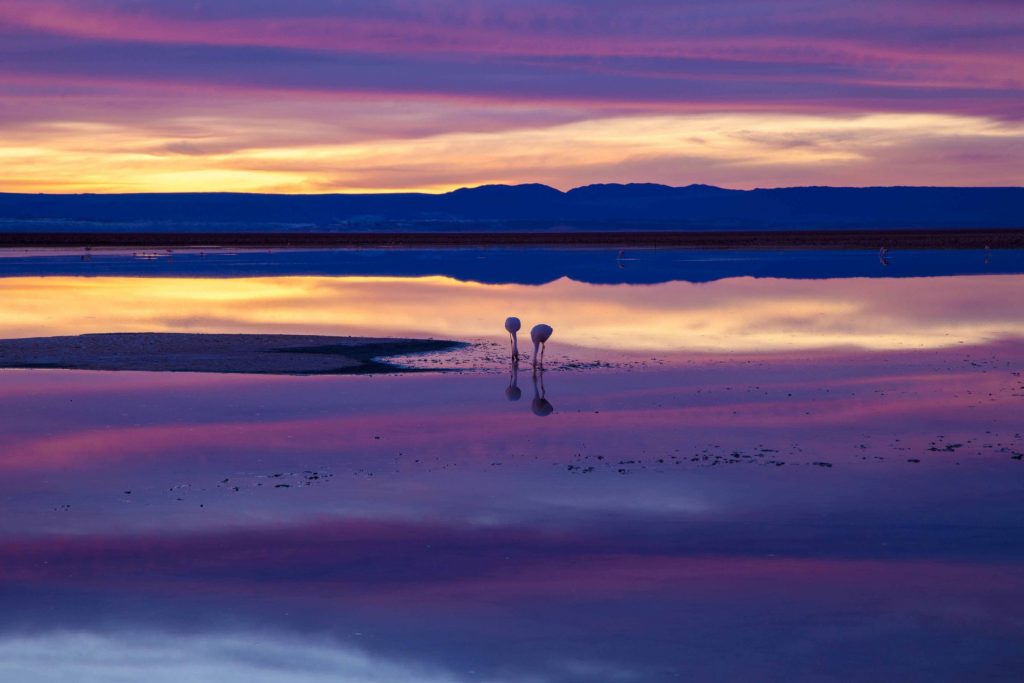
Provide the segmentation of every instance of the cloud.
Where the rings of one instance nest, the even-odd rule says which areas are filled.
[[[0,678],[21,683],[53,683],[73,680],[79,683],[102,683],[145,680],[151,683],[179,683],[183,681],[215,681],[227,683],[457,683],[469,678],[412,661],[391,660],[351,647],[322,640],[256,633],[208,633],[186,634],[136,630],[131,632],[92,632],[58,631],[0,636]],[[472,676],[472,680],[498,683],[499,679]]]
[[[138,105],[151,114],[136,122],[128,115],[106,121],[98,114],[83,115],[81,121],[26,121],[8,124],[9,135],[0,144],[0,185],[8,190],[40,188],[67,191],[185,191],[199,189],[301,192],[443,191],[462,186],[501,182],[543,182],[564,189],[595,182],[645,181],[681,185],[699,181],[741,188],[793,185],[1020,185],[1024,180],[1017,158],[1024,141],[1024,124],[999,122],[988,118],[929,114],[884,114],[849,116],[735,113],[627,116],[599,112],[436,105],[420,107],[419,118],[407,116],[401,104],[381,102],[276,106],[260,105],[248,110],[244,102],[225,103],[221,112],[208,108],[157,113],[149,102]],[[27,107],[12,116],[27,117],[37,107]]]
[[[311,2],[277,5],[221,3],[191,7],[167,2],[77,2],[73,0],[11,0],[0,9],[0,22],[6,22],[6,72],[77,79],[211,83],[224,87],[341,92],[382,92],[608,102],[771,106],[896,109],[918,106],[928,110],[1021,115],[1019,93],[1024,80],[1018,36],[1023,23],[1008,3],[974,3],[969,9],[950,3],[937,10],[934,3],[908,2],[898,11],[879,12],[878,1],[857,4],[795,0],[733,4],[640,2],[624,22],[619,5],[563,1],[549,4],[494,1],[469,5],[450,1],[361,3]]]
[[[785,0],[734,3],[639,1],[624,16],[620,3],[571,1],[539,2],[426,0],[179,3],[165,0],[7,0],[0,9],[0,156],[6,165],[0,188],[10,190],[126,191],[204,189],[265,191],[438,190],[478,183],[527,180],[572,185],[601,180],[700,180],[735,186],[775,185],[767,168],[775,164],[778,178],[802,184],[845,182],[857,185],[894,170],[889,161],[900,158],[899,182],[915,184],[1019,184],[1022,173],[987,135],[1001,122],[1009,129],[1024,116],[1024,21],[1013,3],[910,0],[904,3]],[[721,137],[706,150],[684,149],[670,131],[663,141],[644,139],[641,152],[594,144],[575,124],[592,123],[610,137],[658,117],[675,118],[681,128],[707,115],[748,114],[793,129],[767,144],[762,131],[744,138],[749,160],[722,153]],[[934,162],[950,149],[950,127],[891,130],[888,156],[854,123],[845,144],[805,129],[806,117],[839,122],[853,116],[957,116],[964,126],[946,165]],[[797,150],[820,155],[826,144],[843,152],[824,165],[793,164]],[[231,153],[269,149],[292,151],[248,158]],[[610,177],[612,172],[639,173],[647,169],[650,177]],[[690,126],[690,137],[706,137],[706,131]],[[341,149],[356,142],[374,142],[372,146]],[[900,144],[900,135],[913,135],[913,144]]]

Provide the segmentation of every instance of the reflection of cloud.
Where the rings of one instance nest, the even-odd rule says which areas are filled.
[[[355,414],[272,419],[262,415],[243,421],[214,420],[210,417],[194,422],[169,421],[139,426],[132,424],[54,428],[49,421],[42,421],[39,433],[10,434],[0,458],[0,471],[61,471],[87,463],[93,466],[193,457],[197,454],[245,452],[270,456],[295,447],[294,434],[301,434],[304,454],[336,455],[340,445],[366,453],[375,451],[375,435],[393,429],[396,406],[370,402],[369,395],[364,409]],[[864,424],[886,417],[899,420],[905,435],[941,414],[953,415],[963,403],[949,386],[971,387],[977,393],[991,393],[1000,388],[999,379],[981,383],[975,375],[949,372],[915,376],[888,372],[880,377],[867,367],[859,379],[830,381],[834,394],[788,397],[783,407],[774,400],[725,395],[713,400],[710,394],[693,403],[654,410],[624,406],[602,412],[600,417],[571,417],[560,437],[569,444],[579,428],[609,444],[617,443],[624,430],[659,436],[677,429],[763,429],[794,434],[793,414],[801,414],[800,423],[810,437],[843,425]],[[490,462],[521,434],[521,425],[509,421],[504,412],[485,409],[453,414],[450,406],[418,406],[403,417],[401,435],[403,447],[422,453],[457,453],[468,462]],[[808,381],[801,372],[785,384],[787,390],[805,391],[822,386],[821,374]],[[883,402],[845,393],[868,386],[901,395]],[[820,358],[814,366],[820,374],[828,364],[865,365],[864,358],[841,356],[835,359]],[[1001,401],[989,406],[988,416],[1012,414],[1015,406]],[[701,384],[705,390],[720,390],[737,379],[732,375]],[[576,496],[560,501],[567,507],[591,507],[594,502]],[[102,394],[70,392],[63,394],[88,401]],[[683,506],[690,511],[703,510],[704,502],[688,500]],[[775,381],[761,375],[759,383],[771,387]],[[616,495],[602,495],[602,503],[618,500]],[[157,381],[151,388],[156,393],[166,388]],[[201,388],[186,384],[180,391],[194,391]],[[126,388],[118,384],[110,390],[115,395]],[[255,384],[251,389],[258,393],[268,389]],[[628,507],[639,510],[644,506],[633,501]]]
[[[982,343],[1024,334],[1024,301],[1016,293],[1022,285],[1018,275],[889,279],[800,280],[735,278],[700,284],[681,282],[639,286],[588,285],[564,279],[541,287],[468,283],[444,277],[291,277],[205,280],[198,278],[11,278],[0,281],[0,295],[6,303],[0,318],[0,335],[11,337],[117,331],[291,332],[296,333],[437,336],[459,339],[502,336],[501,321],[510,309],[526,311],[530,320],[545,319],[559,330],[557,342],[599,349],[674,351],[777,351],[851,346],[870,349],[939,348],[961,343]]]
[[[75,681],[79,683],[108,683],[112,681],[146,681],[150,683],[174,683],[213,681],[227,683],[456,683],[466,678],[409,661],[391,661],[348,646],[302,638],[271,636],[265,633],[200,633],[196,634],[136,632],[90,633],[63,631],[0,636],[0,678],[21,683],[49,683],[55,681]],[[471,680],[496,681],[473,676]]]

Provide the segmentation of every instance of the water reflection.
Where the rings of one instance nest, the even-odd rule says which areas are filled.
[[[535,367],[532,373],[534,396],[531,405],[532,412],[536,415],[542,417],[550,415],[554,410],[552,404],[547,400],[544,382],[545,373],[543,368],[539,369]]]
[[[534,399],[547,402],[544,382],[556,380],[559,400],[573,409],[523,427],[522,412],[494,403],[494,376],[474,373],[363,377],[278,377],[0,370],[0,498],[5,502],[0,530],[0,679],[34,682],[57,670],[78,681],[85,661],[102,681],[162,668],[190,680],[334,680],[347,674],[355,680],[612,682],[692,679],[727,680],[794,679],[810,664],[837,680],[872,680],[879,666],[902,671],[901,680],[967,679],[989,666],[1017,674],[1024,600],[1019,424],[1024,346],[1005,344],[935,351],[712,357],[647,371],[537,372]]]
[[[534,366],[531,373],[533,388],[533,397],[531,403],[531,409],[534,414],[541,417],[547,416],[554,412],[554,407],[546,397],[545,380],[545,369]],[[509,381],[504,393],[507,400],[512,401],[519,401],[522,395],[522,389],[518,386],[519,360],[512,360],[510,367]]]
[[[522,391],[518,386],[519,360],[514,356],[510,365],[509,383],[505,390],[505,395],[508,401],[517,401],[521,399]]]
[[[496,323],[511,310],[558,327],[560,341],[608,351],[692,350],[655,367],[624,363],[598,372],[559,362],[533,374],[530,410],[496,401],[496,373],[422,373],[394,376],[283,376],[0,370],[0,681],[82,680],[85,668],[98,680],[164,680],[273,681],[544,681],[554,683],[693,680],[793,680],[813,670],[833,680],[875,680],[881,668],[905,680],[1023,678],[1018,645],[1024,637],[1024,486],[1020,416],[1024,364],[1022,275],[946,278],[808,281],[729,279],[703,285],[595,286],[562,279],[543,288],[465,283],[443,278],[263,278],[254,280],[13,278],[0,281],[0,336],[20,336],[118,330],[279,331],[493,337],[495,367],[508,370],[505,397],[520,402],[519,370]],[[555,381],[558,415],[546,394],[547,381]],[[873,253],[858,256],[880,271]]]
[[[1014,456],[1024,451],[1019,424],[1024,349],[1017,344],[898,354],[845,353],[751,358],[714,357],[659,369],[538,373],[534,396],[547,401],[546,384],[555,380],[559,403],[572,407],[551,420],[532,421],[525,434],[521,408],[494,404],[494,375],[470,373],[306,377],[64,371],[0,371],[1,497],[5,503],[0,535],[99,532],[187,523],[209,528],[260,520],[337,514],[370,517],[515,523],[574,519],[555,509],[574,499],[579,510],[636,506],[624,493],[640,485],[648,512],[722,515],[743,508],[764,515],[778,502],[767,489],[742,501],[712,487],[706,474],[683,486],[696,470],[730,467],[722,485],[733,477],[763,479],[766,469],[782,472],[819,471],[814,462],[834,463],[837,487],[856,471],[901,474],[869,486],[862,495],[895,510],[890,494],[931,476],[985,477],[1021,464]],[[589,484],[554,476],[568,464],[595,467]],[[991,494],[992,487],[968,490],[936,478],[936,495]],[[820,508],[818,488],[780,498]],[[500,488],[519,490],[522,496],[493,497]],[[644,483],[617,479],[621,467]],[[959,515],[955,506],[927,513]],[[1020,487],[1024,479],[1013,477],[1005,485]],[[72,504],[72,516],[53,509]],[[848,497],[827,504],[853,504]]]
[[[311,277],[246,279],[0,278],[0,337],[23,337],[115,331],[181,331],[432,336],[453,339],[502,338],[494,323],[515,309],[531,320],[546,320],[559,330],[559,339],[569,345],[616,351],[729,351],[742,352],[849,347],[876,349],[940,348],[1024,336],[1024,274],[906,279],[835,279],[822,281],[737,278],[702,284],[679,282],[639,286],[598,286],[563,279],[542,287],[466,283],[444,278],[407,278]]]
[[[3,250],[0,254],[0,277],[43,275],[47,276],[228,277],[332,276],[401,277],[445,276],[458,280],[494,284],[544,285],[563,278],[595,284],[651,284],[675,281],[704,282],[737,277],[812,279],[871,277],[917,277],[1024,272],[1024,250],[1001,250],[993,265],[976,258],[975,250],[900,250],[900,257],[889,268],[879,269],[877,253],[871,250],[697,249],[630,249],[626,252],[609,249],[492,247],[488,248],[267,250],[263,249],[183,249],[149,254],[113,249],[77,250]]]

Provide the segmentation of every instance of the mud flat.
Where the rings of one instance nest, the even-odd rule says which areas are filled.
[[[394,356],[452,350],[460,346],[461,342],[427,339],[345,337],[308,335],[154,333],[106,333],[80,335],[0,340],[0,368],[40,368],[127,371],[156,371],[306,375],[319,374],[362,374],[378,372],[418,372],[384,360]]]

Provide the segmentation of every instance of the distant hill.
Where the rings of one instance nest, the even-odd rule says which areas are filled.
[[[540,184],[482,186],[445,193],[290,195],[222,193],[113,194],[0,194],[0,231],[260,231],[279,230],[348,232],[365,230],[448,231],[651,229],[681,230],[694,229],[987,228],[1024,227],[1024,188],[879,187],[865,188],[804,187],[773,189],[733,190],[704,185],[675,187],[653,184],[606,184],[581,187],[565,192]]]

